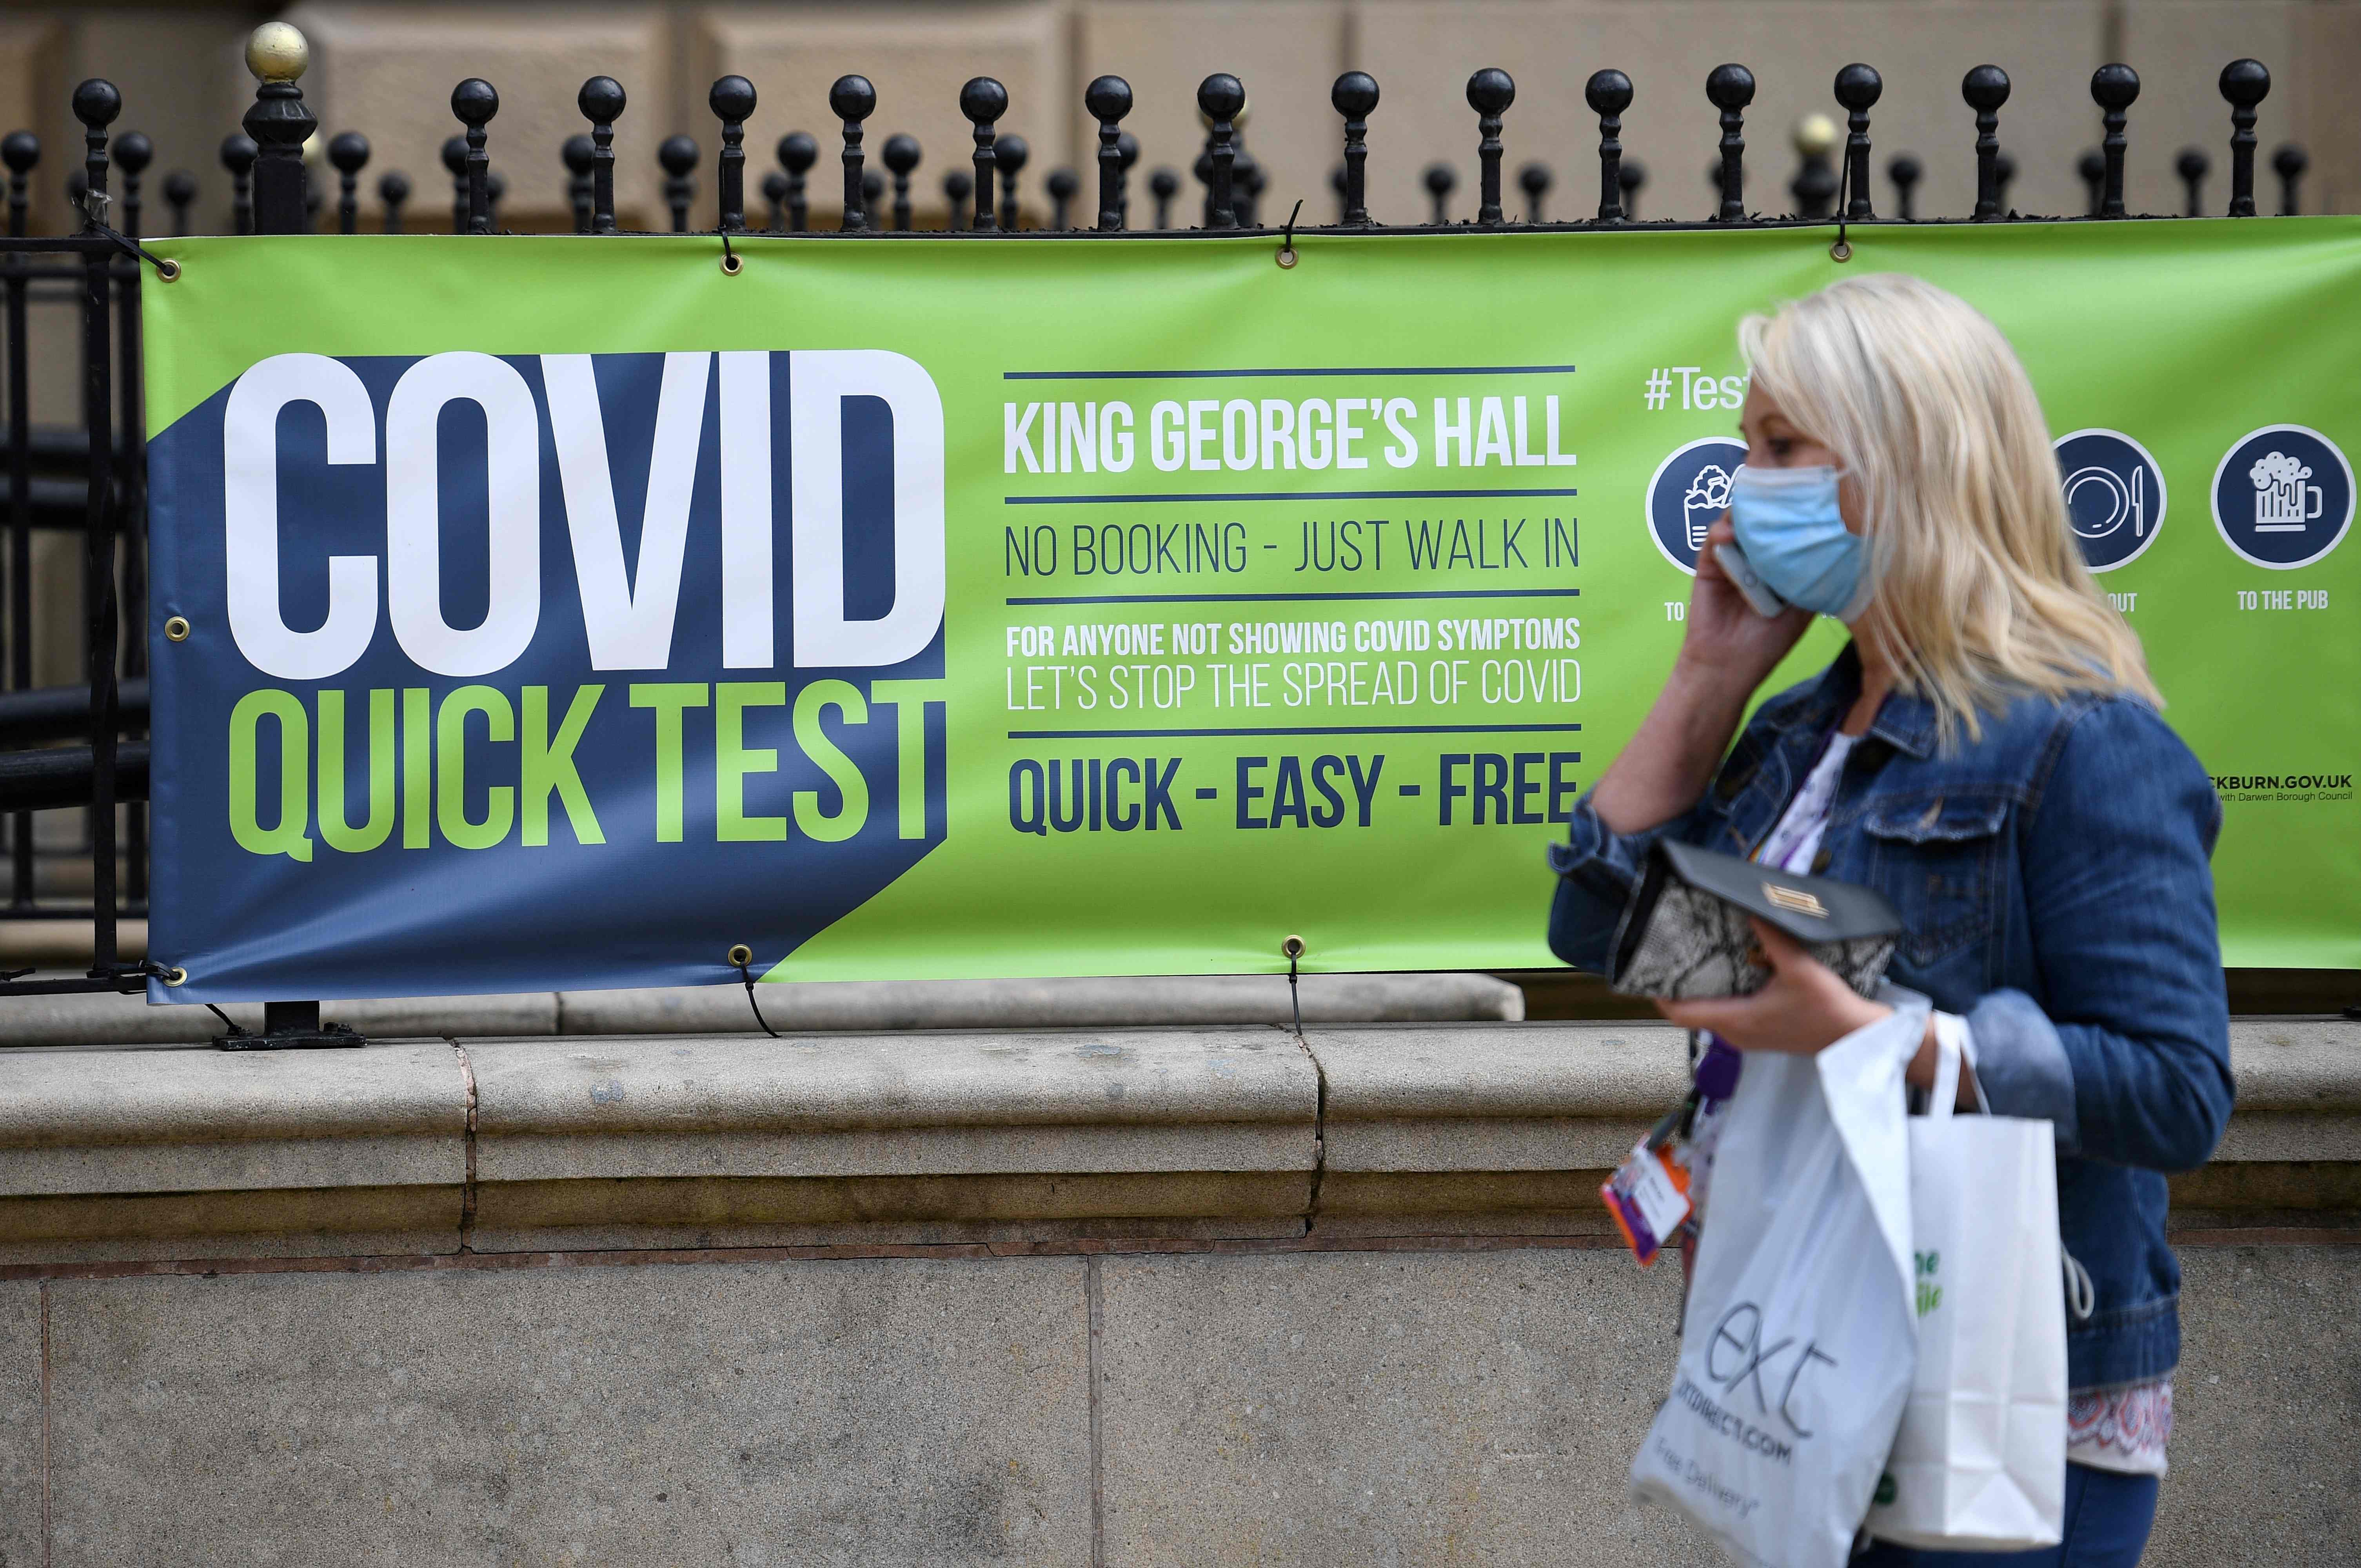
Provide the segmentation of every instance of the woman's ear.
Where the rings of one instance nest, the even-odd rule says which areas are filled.
[[[1856,535],[1865,535],[1867,508],[1865,491],[1852,468],[1839,463],[1838,480],[1838,499],[1840,516],[1848,531]]]

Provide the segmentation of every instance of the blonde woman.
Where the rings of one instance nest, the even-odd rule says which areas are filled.
[[[1932,1084],[1937,1025],[1963,1019],[1992,1109],[2056,1124],[2061,1229],[2092,1288],[2069,1312],[2069,1467],[2063,1545],[2010,1556],[1933,1553],[1879,1544],[1861,1564],[2025,1563],[2094,1568],[2136,1564],[2149,1531],[2169,1432],[2179,1268],[2165,1238],[2167,1173],[2203,1163],[2232,1108],[2226,1010],[2209,867],[2221,814],[2205,772],[2163,721],[2137,641],[2096,589],[2070,532],[2043,415],[2026,373],[1998,329],[1960,300],[1916,279],[1887,274],[1847,280],[1740,328],[1752,376],[1741,420],[1749,455],[1698,562],[1679,659],[1634,740],[1576,806],[1567,843],[1555,846],[1552,947],[1571,964],[1598,970],[1649,846],[1664,837],[1880,889],[1908,926],[1891,974],[1937,1005],[1909,1080]],[[1762,930],[1775,976],[1749,998],[1661,1005],[1673,1021],[1709,1034],[1697,1084],[1706,1128],[1752,1051],[1813,1053],[1884,1013],[1774,931]],[[1745,705],[1818,613],[1846,621],[1853,641],[1822,675],[1765,701],[1732,745]],[[1789,609],[1771,618],[1752,609],[1713,548],[1733,540]]]

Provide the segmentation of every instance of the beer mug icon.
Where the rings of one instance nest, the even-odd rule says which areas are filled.
[[[2309,522],[2322,519],[2326,497],[2322,486],[2305,483],[2312,477],[2312,468],[2276,449],[2257,459],[2248,471],[2255,492],[2254,529],[2258,533],[2302,532]]]
[[[1686,541],[1692,554],[1703,552],[1708,532],[1729,506],[1732,475],[1718,464],[1708,464],[1697,473],[1683,498]]]

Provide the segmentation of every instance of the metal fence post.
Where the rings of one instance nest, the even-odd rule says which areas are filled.
[[[1466,83],[1465,98],[1478,115],[1479,201],[1477,225],[1495,228],[1503,223],[1500,172],[1503,146],[1501,138],[1503,117],[1515,100],[1515,85],[1508,71],[1496,68],[1483,68],[1473,73]]]
[[[10,255],[6,272],[7,371],[11,492],[9,553],[9,674],[11,689],[26,690],[31,687],[31,615],[29,366],[27,286],[23,256]],[[40,145],[31,133],[17,130],[0,139],[0,157],[9,170],[7,231],[12,238],[24,238],[27,228],[27,178],[38,163]],[[12,905],[29,908],[34,899],[33,815],[20,811],[12,817]]]
[[[1120,122],[1133,106],[1133,92],[1127,82],[1118,75],[1101,75],[1091,82],[1085,92],[1085,108],[1097,123],[1099,146],[1095,155],[1100,181],[1097,227],[1103,231],[1120,231],[1125,225],[1125,169],[1119,147],[1121,136]]]
[[[1627,216],[1622,201],[1622,151],[1620,138],[1621,115],[1631,104],[1634,91],[1628,76],[1620,70],[1605,69],[1593,73],[1585,85],[1586,104],[1598,118],[1600,176],[1600,196],[1596,214],[1597,221],[1606,223],[1624,221]]]
[[[718,228],[726,233],[741,233],[745,231],[743,122],[754,113],[757,98],[753,85],[745,77],[732,74],[717,79],[708,91],[708,108],[720,123],[721,145],[717,162]]]
[[[91,822],[93,885],[93,980],[112,975],[117,962],[115,811],[117,612],[109,459],[113,445],[111,307],[112,255],[94,248],[86,258],[83,315],[83,413],[88,439],[83,598],[92,757]],[[121,110],[120,93],[111,83],[94,79],[83,82],[72,94],[71,110],[85,131],[84,233],[101,227],[108,199],[107,127]]]
[[[308,231],[306,203],[308,185],[302,148],[317,126],[296,82],[308,66],[308,46],[302,34],[287,23],[271,22],[254,29],[246,49],[246,62],[258,82],[255,100],[240,122],[257,149],[252,167],[255,234],[291,235]]]
[[[1743,111],[1752,102],[1756,85],[1751,71],[1740,64],[1727,63],[1711,71],[1707,86],[1708,98],[1720,112],[1718,222],[1737,223],[1745,220]]]
[[[2253,190],[2256,139],[2254,133],[2257,105],[2269,93],[2270,71],[2259,61],[2249,58],[2235,60],[2224,67],[2217,82],[2221,94],[2232,106],[2232,194],[2227,213],[2232,217],[2256,215]]]
[[[1870,111],[1882,96],[1882,77],[1872,66],[1857,62],[1842,68],[1834,80],[1834,93],[1840,106],[1848,111],[1848,130],[1845,155],[1845,181],[1849,186],[1845,214],[1849,221],[1863,221],[1874,217],[1871,174]]]

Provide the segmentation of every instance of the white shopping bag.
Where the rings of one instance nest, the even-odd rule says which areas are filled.
[[[2066,1458],[2067,1370],[2052,1124],[1985,1115],[1953,1116],[1965,1035],[1956,1020],[1939,1019],[1938,1069],[1927,1116],[1909,1119],[1912,1221],[1919,1354],[1909,1400],[1866,1528],[1875,1536],[1910,1546],[1968,1552],[2008,1552],[2057,1544],[2061,1538]]]
[[[1635,1494],[1675,1506],[1719,1540],[1737,1562],[1773,1568],[1842,1568],[1884,1464],[1912,1383],[1915,1351],[1905,1067],[1925,1035],[1927,999],[1888,985],[1881,994],[1897,1012],[1809,1057],[1750,1052],[1718,1140],[1671,1397],[1659,1410],[1631,1470]]]

